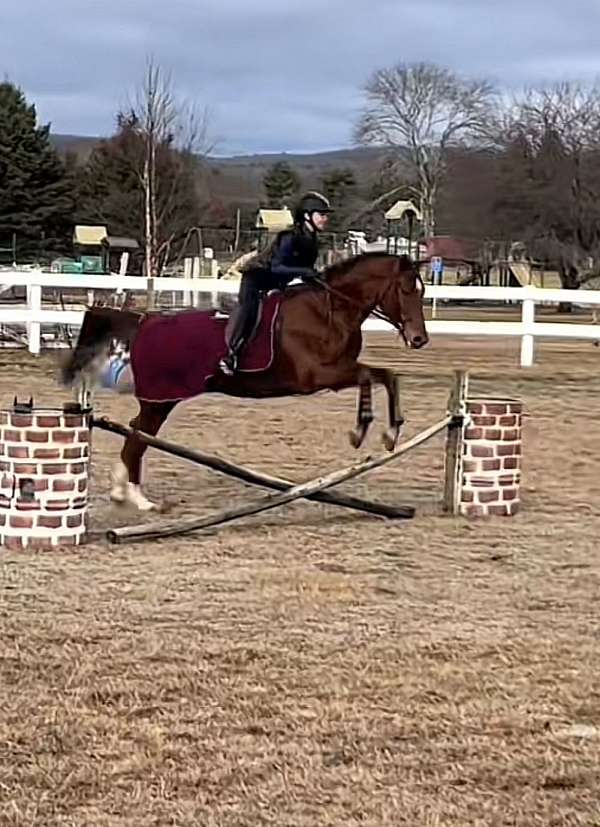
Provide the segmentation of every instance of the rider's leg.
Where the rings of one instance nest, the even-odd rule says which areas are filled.
[[[259,308],[261,288],[259,271],[249,271],[242,276],[238,298],[239,308],[230,340],[228,355],[221,361],[220,366],[225,372],[231,374],[236,370],[240,353],[253,329],[257,316]]]

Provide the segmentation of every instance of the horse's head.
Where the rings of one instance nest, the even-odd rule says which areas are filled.
[[[391,270],[390,277],[381,297],[379,305],[384,314],[399,326],[406,343],[412,348],[422,348],[429,340],[426,328],[423,310],[424,284],[412,260],[406,254],[399,257],[391,257]]]

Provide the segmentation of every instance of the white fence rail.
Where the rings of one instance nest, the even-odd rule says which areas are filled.
[[[426,324],[431,335],[466,336],[482,337],[491,336],[519,337],[521,341],[521,366],[533,366],[535,338],[544,338],[600,341],[600,326],[591,324],[537,322],[535,316],[537,305],[569,302],[581,306],[600,307],[600,291],[543,289],[534,287],[517,288],[438,286],[427,285],[426,301],[434,300],[435,304],[441,300],[500,302],[515,302],[521,304],[521,322],[511,322],[432,319]],[[147,290],[150,280],[143,277],[108,275],[53,274],[35,270],[29,271],[0,271],[0,294],[3,286],[25,286],[27,290],[27,306],[18,308],[0,304],[0,323],[26,325],[29,351],[38,354],[41,348],[41,325],[67,325],[76,327],[81,325],[84,311],[43,308],[43,293],[44,289],[83,290],[107,290],[111,292],[142,292]],[[214,279],[157,278],[153,280],[154,290],[184,294],[190,304],[197,304],[199,294],[209,294],[213,303],[217,304],[219,294],[237,294],[238,282]],[[391,330],[390,325],[371,317],[363,325],[364,330]]]

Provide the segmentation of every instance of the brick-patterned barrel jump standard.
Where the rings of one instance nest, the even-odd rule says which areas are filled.
[[[81,544],[85,541],[88,497],[88,472],[91,431],[91,413],[83,411],[73,413],[63,409],[33,408],[29,410],[19,407],[0,411],[0,544],[9,549],[51,549],[58,546]]]
[[[522,443],[522,403],[516,400],[472,398],[466,401],[466,408],[470,421],[464,429],[460,501],[460,513],[466,517],[511,516],[518,512],[520,505],[520,494]]]

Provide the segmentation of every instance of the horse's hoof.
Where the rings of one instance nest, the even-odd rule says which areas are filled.
[[[126,498],[127,502],[135,507],[139,511],[143,512],[156,511],[160,511],[160,505],[148,499],[143,493],[140,485],[129,483],[127,487],[127,494]]]
[[[358,449],[362,444],[364,440],[366,433],[366,429],[356,429],[350,431],[348,435],[350,443],[353,448]]]
[[[384,446],[387,450],[391,452],[396,448],[400,435],[400,427],[395,428],[391,428],[386,431],[382,434],[382,441]]]
[[[160,505],[149,500],[145,500],[144,502],[139,503],[135,503],[136,506],[139,512],[147,512],[156,511],[160,513],[161,509]]]

